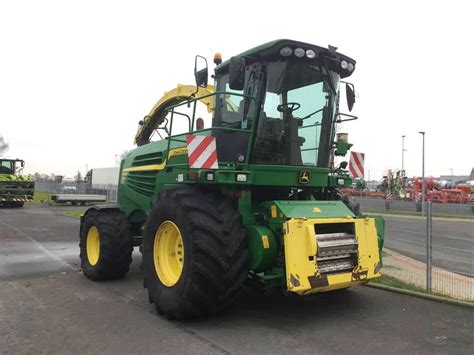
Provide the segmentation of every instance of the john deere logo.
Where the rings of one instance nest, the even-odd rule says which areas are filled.
[[[301,170],[299,176],[299,182],[302,184],[306,184],[310,182],[311,178],[311,172],[308,170]]]

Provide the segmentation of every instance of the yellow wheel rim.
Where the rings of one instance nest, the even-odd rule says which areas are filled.
[[[162,223],[159,227],[155,235],[153,253],[154,264],[156,273],[160,280],[165,286],[172,287],[178,282],[183,269],[184,259],[184,247],[182,237],[179,229],[176,224],[168,220]]]
[[[93,226],[89,229],[87,236],[86,243],[86,248],[87,256],[89,264],[93,266],[97,264],[99,258],[100,252],[100,242],[99,233],[97,227]]]

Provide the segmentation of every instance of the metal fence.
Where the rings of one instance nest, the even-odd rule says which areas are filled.
[[[413,213],[417,212],[421,214],[421,202],[417,203],[413,201],[391,200],[385,200],[381,198],[360,197],[354,196],[355,200],[360,203],[361,209],[363,211],[397,212],[408,212]],[[469,204],[453,203],[432,203],[433,215],[459,216],[474,217],[474,212],[473,205]]]
[[[453,218],[433,217],[435,204],[428,202],[426,207],[427,217],[391,216],[385,217],[386,223],[385,249],[383,273],[424,290],[429,293],[443,295],[462,300],[474,301],[474,220]]]
[[[48,192],[54,194],[60,193],[63,194],[93,194],[106,195],[109,202],[117,202],[117,185],[108,184],[106,185],[95,185],[91,186],[88,182],[75,182],[61,183],[53,181],[35,181],[35,191],[44,192]]]

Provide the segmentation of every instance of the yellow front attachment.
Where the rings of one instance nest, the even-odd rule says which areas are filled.
[[[380,263],[375,220],[371,218],[325,218],[323,219],[290,219],[284,223],[284,241],[287,289],[298,294],[307,294],[344,288],[363,283],[380,276]]]
[[[172,287],[178,282],[183,270],[184,258],[184,245],[180,231],[176,224],[171,221],[167,220],[160,225],[155,235],[153,253],[155,270],[158,277],[165,286]]]
[[[88,261],[90,265],[95,266],[97,263],[99,259],[100,253],[100,239],[98,230],[96,226],[92,226],[89,230],[87,235],[86,244],[86,250]]]

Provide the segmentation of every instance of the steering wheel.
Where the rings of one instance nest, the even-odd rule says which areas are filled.
[[[285,113],[288,113],[293,114],[291,113],[299,109],[301,106],[299,103],[295,102],[289,102],[285,104],[279,104],[277,107],[277,111]]]

